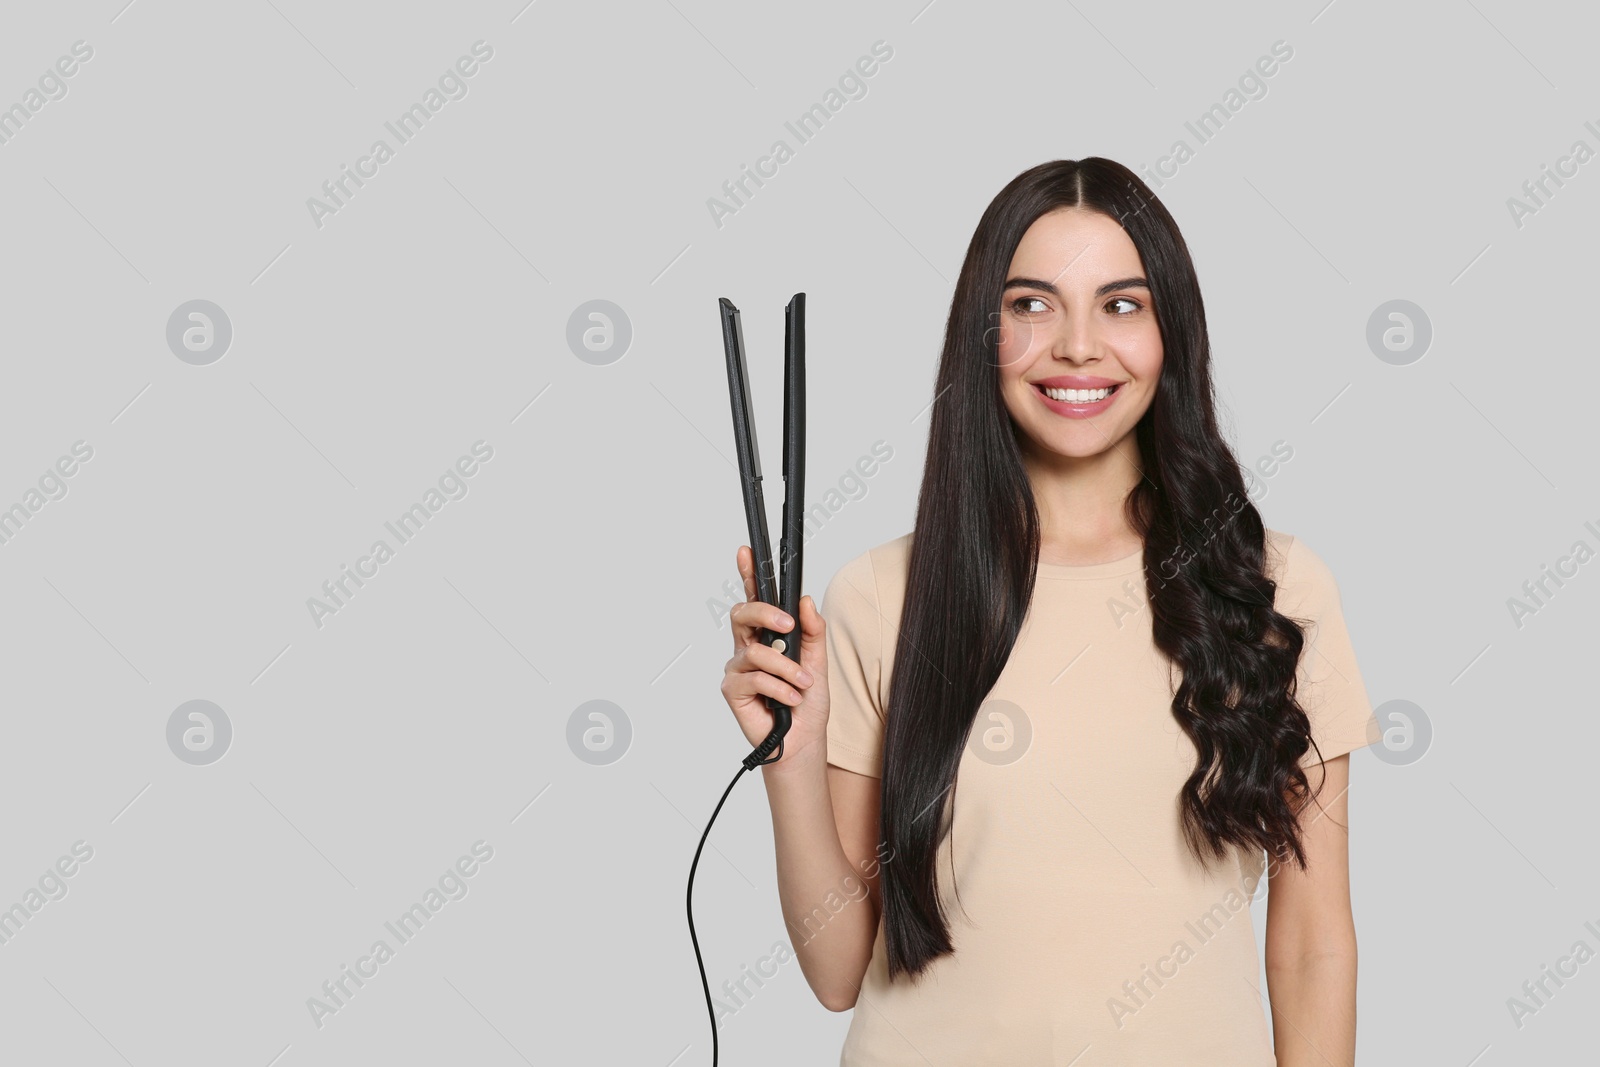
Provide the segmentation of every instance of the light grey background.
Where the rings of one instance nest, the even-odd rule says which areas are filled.
[[[894,454],[806,545],[810,593],[855,554],[910,529],[950,288],[981,210],[1009,178],[1044,159],[1100,154],[1147,168],[1280,39],[1294,56],[1158,192],[1182,226],[1201,273],[1229,432],[1245,464],[1286,440],[1295,450],[1258,503],[1269,526],[1303,537],[1334,569],[1373,702],[1414,701],[1434,729],[1423,759],[1394,766],[1364,750],[1352,760],[1353,887],[1361,948],[1361,1063],[1544,1064],[1592,1057],[1600,962],[1590,962],[1519,1030],[1506,1002],[1600,922],[1600,869],[1593,847],[1595,561],[1518,627],[1507,601],[1600,523],[1594,464],[1593,258],[1600,162],[1589,162],[1519,227],[1506,202],[1579,139],[1600,149],[1592,11],[1491,0],[1408,4],[822,3],[786,8],[696,0],[409,5],[109,0],[85,5],[10,5],[0,44],[0,106],[16,102],[80,39],[94,54],[0,149],[5,386],[0,396],[0,507],[13,505],[80,439],[94,454],[0,549],[6,683],[0,907],[21,901],[75,841],[94,851],[0,948],[0,1060],[64,1064],[710,1063],[709,1027],[684,918],[684,882],[700,828],[747,748],[717,690],[731,641],[711,610],[744,539],[715,306],[726,295],[743,309],[776,523],[782,307],[796,290],[810,297],[810,496],[817,500],[881,439]],[[752,774],[730,796],[699,868],[695,912],[713,988],[784,940],[763,789]],[[724,1063],[834,1063],[849,1019],[821,1009],[790,962],[721,1031]],[[319,1028],[306,1004],[480,839],[494,850],[452,901]],[[319,629],[306,606],[480,439],[494,450],[450,502]],[[480,39],[494,55],[338,212],[316,225],[306,205]],[[1423,308],[1434,335],[1423,359],[1395,367],[1368,348],[1368,317],[1396,298]],[[197,298],[224,309],[233,337],[221,360],[192,366],[167,346],[168,317]],[[233,729],[223,758],[193,766],[168,748],[168,719],[188,700],[214,701]],[[567,745],[569,717],[592,699],[623,708],[633,735],[620,761],[591,766]],[[568,318],[591,299],[623,308],[633,335],[621,359],[595,366],[567,345]],[[784,129],[880,39],[894,54],[807,144]],[[719,228],[705,202],[782,137],[796,154]]]

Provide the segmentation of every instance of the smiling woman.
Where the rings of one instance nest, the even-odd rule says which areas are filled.
[[[1303,540],[1265,526],[1217,418],[1203,300],[1191,258],[1174,219],[1134,173],[1095,157],[1044,163],[1012,179],[982,214],[957,280],[941,357],[915,529],[849,560],[829,584],[822,613],[802,600],[799,665],[758,642],[757,627],[791,631],[770,605],[746,602],[731,612],[736,651],[722,689],[738,717],[766,695],[787,697],[795,712],[783,759],[763,767],[777,841],[780,899],[791,926],[830,881],[881,844],[895,853],[873,881],[873,912],[841,913],[824,939],[794,946],[809,985],[827,1008],[855,1010],[840,1065],[1069,1063],[1089,1053],[1096,1064],[1270,1067],[1353,1063],[1355,963],[1345,836],[1349,752],[1380,739],[1329,568]],[[1270,1033],[1256,994],[1260,960],[1246,892],[1271,867],[1265,959],[1276,1024]]]

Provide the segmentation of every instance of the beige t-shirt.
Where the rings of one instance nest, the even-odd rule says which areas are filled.
[[[952,832],[940,846],[938,878],[956,952],[937,959],[919,980],[889,982],[882,922],[841,1056],[840,1067],[974,1067],[978,1065],[1273,1067],[1250,904],[1265,868],[1265,852],[1231,849],[1228,861],[1201,865],[1183,842],[1176,799],[1197,755],[1169,708],[1178,671],[1153,645],[1141,554],[1090,567],[1040,564],[1033,601],[1006,666],[979,712],[957,772]],[[885,708],[904,599],[911,533],[864,552],[839,570],[825,592],[831,705],[827,734],[829,763],[880,778]],[[1325,760],[1381,740],[1343,619],[1337,586],[1325,563],[1301,541],[1269,529],[1267,552],[1279,612],[1316,623],[1302,654],[1297,694]],[[1302,760],[1314,789],[1321,780],[1314,748]]]

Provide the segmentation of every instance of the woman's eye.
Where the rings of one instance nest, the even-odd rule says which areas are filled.
[[[1120,304],[1124,304],[1129,306],[1129,310],[1121,312],[1114,312],[1114,314],[1121,315],[1129,315],[1141,309],[1141,305],[1136,301],[1130,298],[1124,298],[1118,297],[1109,302],[1108,306]]]
[[[1023,314],[1029,314],[1044,310],[1044,307],[1032,308],[1024,305],[1035,304],[1041,305],[1045,303],[1043,299],[1035,296],[1024,296],[1013,301],[1011,305],[1013,311]]]

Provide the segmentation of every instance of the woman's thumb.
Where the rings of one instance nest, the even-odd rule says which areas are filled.
[[[809,667],[812,660],[822,664],[826,663],[826,649],[824,639],[825,623],[811,596],[807,595],[802,597],[799,606],[800,626],[802,637],[802,662]]]

